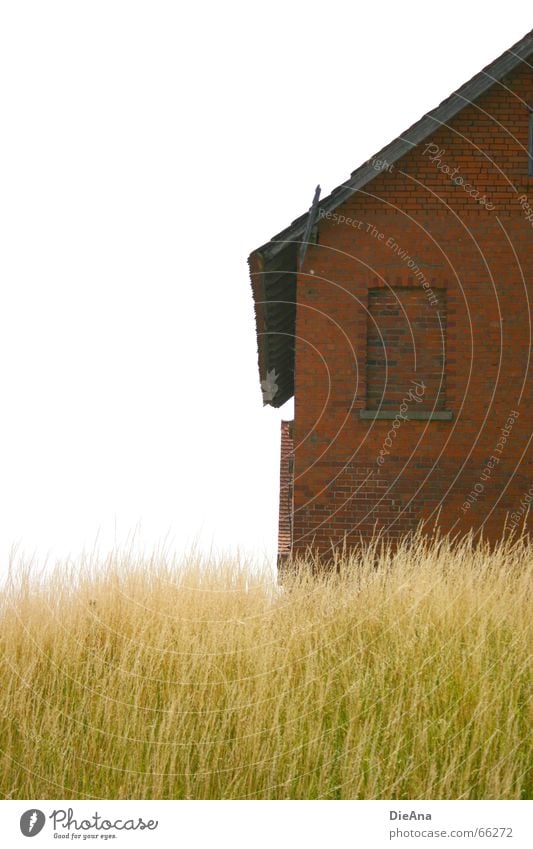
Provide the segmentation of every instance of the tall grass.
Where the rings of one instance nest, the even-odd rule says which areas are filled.
[[[2,593],[0,612],[0,795],[4,798],[186,798],[337,799],[524,798],[531,794],[528,774],[530,711],[528,681],[531,629],[532,545],[525,539],[507,542],[492,550],[466,539],[454,548],[447,539],[430,542],[417,535],[392,551],[376,542],[338,560],[339,571],[315,576],[309,562],[279,590],[268,573],[252,573],[243,564],[188,561],[178,566],[162,555],[142,560],[109,556],[104,568],[81,562],[40,578],[20,566]]]

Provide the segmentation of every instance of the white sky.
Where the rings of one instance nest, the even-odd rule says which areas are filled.
[[[232,2],[216,3],[14,0],[0,5],[0,211],[0,575],[14,543],[25,553],[62,558],[98,544],[103,551],[134,533],[147,549],[165,540],[168,550],[180,552],[196,537],[200,547],[274,554],[276,549],[280,411],[262,407],[247,255],[308,208],[318,181],[325,195],[354,169],[531,29],[531,3],[512,0],[494,8],[485,0],[439,4],[424,2]]]

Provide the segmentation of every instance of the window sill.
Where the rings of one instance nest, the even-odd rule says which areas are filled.
[[[449,421],[453,419],[453,412],[449,410],[428,411],[422,410],[413,410],[402,413],[398,410],[377,410],[359,409],[359,418],[365,420],[392,420],[398,418],[401,420],[426,420]]]

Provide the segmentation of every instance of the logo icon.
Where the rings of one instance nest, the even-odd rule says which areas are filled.
[[[40,809],[30,809],[23,813],[20,819],[20,828],[23,835],[27,837],[32,837],[37,835],[43,828],[46,820],[45,814]]]

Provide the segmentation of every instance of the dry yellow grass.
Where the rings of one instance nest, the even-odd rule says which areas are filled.
[[[0,795],[4,798],[187,798],[338,799],[528,798],[528,767],[531,715],[528,711],[533,546],[522,538],[492,551],[468,541],[453,549],[445,538],[433,544],[416,537],[395,551],[381,549],[378,541],[342,561],[341,575],[313,578],[308,567],[278,593],[271,577],[235,563],[210,564],[191,559],[178,566],[162,554],[143,560],[111,556],[103,568],[80,563],[40,578],[20,567],[3,592],[0,613],[1,678],[0,699]]]

